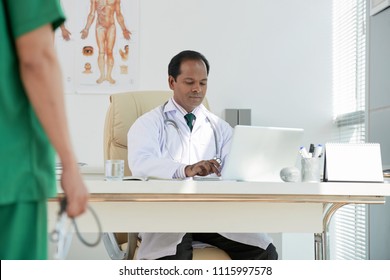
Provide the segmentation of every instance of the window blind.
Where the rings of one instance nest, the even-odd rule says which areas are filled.
[[[333,52],[333,84],[332,88],[333,100],[334,131],[333,140],[337,142],[343,142],[360,143],[365,142],[365,118],[366,66],[366,40],[367,0],[333,0],[333,40],[332,44]],[[339,209],[333,218],[330,233],[330,241],[331,245],[330,254],[331,259],[368,259],[367,209],[365,205],[348,205]]]

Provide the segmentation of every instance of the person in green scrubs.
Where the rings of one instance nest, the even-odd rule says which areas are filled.
[[[83,213],[87,208],[88,193],[78,169],[77,161],[71,143],[65,111],[61,71],[54,46],[54,31],[65,19],[58,0],[1,0],[0,6],[0,149],[0,259],[47,259],[47,239],[48,235],[47,222],[47,199],[56,196],[55,165],[55,151],[61,161],[63,168],[61,184],[68,201],[67,210],[68,217],[75,217]]]

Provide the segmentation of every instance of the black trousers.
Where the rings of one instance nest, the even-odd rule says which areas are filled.
[[[187,233],[183,238],[182,242],[177,245],[177,250],[175,255],[168,256],[160,258],[159,260],[192,260],[193,254],[192,241],[198,241],[212,245],[221,249],[225,251],[229,255],[231,259],[236,260],[278,260],[278,255],[275,246],[271,243],[266,250],[260,248],[255,246],[248,245],[228,239],[219,234],[215,233]]]

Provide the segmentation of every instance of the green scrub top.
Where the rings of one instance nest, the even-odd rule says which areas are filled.
[[[65,18],[58,0],[1,0],[0,5],[0,138],[0,205],[8,204],[17,202],[41,200],[56,195],[55,172],[55,153],[27,97],[20,75],[15,43],[16,39],[20,36],[47,24],[52,24],[54,29],[64,22]]]

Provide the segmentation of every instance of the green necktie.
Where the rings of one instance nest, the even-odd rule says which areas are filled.
[[[186,120],[187,124],[190,129],[191,132],[193,128],[193,123],[194,119],[196,119],[195,115],[191,113],[189,113],[184,116],[184,117]]]

